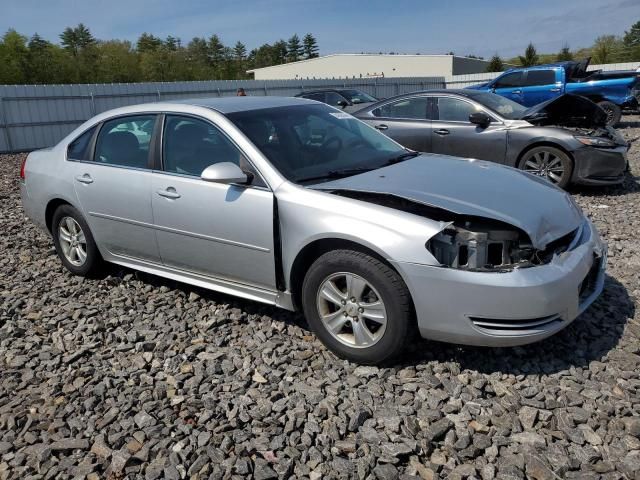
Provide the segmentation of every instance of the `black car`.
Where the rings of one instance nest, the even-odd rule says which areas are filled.
[[[356,89],[327,89],[304,92],[295,96],[298,97],[319,101],[335,107],[340,108],[349,113],[361,109],[378,101],[378,99],[366,93]]]
[[[583,97],[567,94],[528,108],[504,97],[492,93],[473,90],[431,90],[397,96],[366,107],[352,114],[407,147],[419,151],[486,160],[522,169],[545,178],[563,188],[572,183],[599,185],[619,183],[623,181],[627,165],[628,144],[614,128],[606,125],[607,117],[604,111],[593,102]]]

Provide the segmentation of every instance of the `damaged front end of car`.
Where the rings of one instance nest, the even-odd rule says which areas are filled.
[[[477,216],[456,214],[447,210],[387,194],[338,190],[331,192],[337,195],[356,199],[407,212],[440,222],[442,229],[432,237],[426,241],[425,246],[441,267],[452,268],[466,271],[485,272],[506,272],[550,263],[554,256],[568,251],[579,239],[581,226],[551,241],[542,248],[536,248],[526,232],[505,222]]]

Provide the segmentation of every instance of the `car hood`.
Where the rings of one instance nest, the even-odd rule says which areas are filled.
[[[583,215],[568,194],[544,180],[527,173],[490,162],[431,154],[423,154],[418,157],[393,165],[361,174],[308,187],[331,191],[350,191],[391,195],[452,212],[454,214],[482,217],[504,222],[519,228],[528,234],[535,248],[544,249],[547,244],[575,230],[583,221]]]
[[[536,105],[526,110],[520,119],[525,120],[535,125],[551,125],[586,128],[594,128],[606,126],[607,116],[605,112],[596,104],[590,100],[581,96],[570,94],[564,94]]]

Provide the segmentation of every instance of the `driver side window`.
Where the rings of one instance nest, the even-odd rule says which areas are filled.
[[[523,72],[514,72],[512,73],[506,74],[501,77],[493,84],[493,88],[510,88],[522,86],[522,82]]]
[[[176,115],[167,115],[165,119],[163,142],[163,170],[167,172],[200,177],[204,169],[215,163],[230,162],[238,165],[241,169],[254,175],[253,185],[265,186],[255,170],[243,154],[219,129],[208,122],[192,117]]]

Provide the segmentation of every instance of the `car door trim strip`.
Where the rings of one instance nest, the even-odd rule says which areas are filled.
[[[171,233],[184,235],[196,238],[224,244],[236,246],[262,252],[269,253],[271,249],[264,247],[234,241],[215,237],[163,226],[110,215],[96,212],[89,212],[90,216],[126,223]]]

